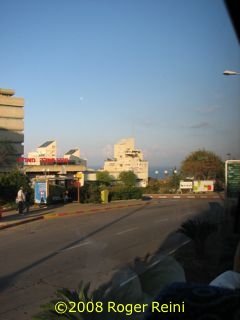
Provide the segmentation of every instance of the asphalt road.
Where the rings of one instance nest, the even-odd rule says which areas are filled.
[[[58,288],[65,287],[75,290],[81,280],[90,281],[93,288],[106,281],[121,267],[132,261],[138,256],[144,256],[148,253],[154,253],[160,246],[164,252],[170,252],[187,240],[182,236],[168,237],[171,233],[179,227],[182,222],[191,216],[211,210],[211,212],[218,210],[221,204],[221,200],[195,199],[166,199],[147,202],[139,207],[133,207],[102,212],[90,213],[86,215],[74,215],[47,220],[42,220],[1,231],[0,256],[1,275],[0,286],[0,301],[1,305],[0,320],[29,320],[33,314],[39,311],[39,306],[54,297],[54,293]]]

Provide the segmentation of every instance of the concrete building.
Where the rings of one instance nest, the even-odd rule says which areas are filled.
[[[118,179],[119,174],[123,171],[133,171],[137,177],[139,182],[138,184],[143,187],[147,186],[148,180],[148,161],[143,160],[143,154],[141,150],[135,149],[133,137],[128,139],[121,139],[118,143],[114,145],[114,159],[109,159],[104,162],[104,171],[108,171],[115,179]]]
[[[57,178],[69,178],[74,179],[74,175],[78,173],[79,172],[83,172],[87,170],[86,166],[81,164],[76,165],[66,164],[54,164],[48,163],[50,164],[42,165],[30,165],[32,166],[26,165],[24,167],[24,173],[28,175],[30,179],[34,178],[38,178],[41,177],[54,179]]]
[[[77,164],[81,164],[85,166],[87,166],[87,161],[84,159],[80,158],[80,149],[72,149],[70,150],[66,153],[64,155],[64,159],[67,159],[68,161],[68,163]]]
[[[54,141],[48,141],[44,143],[39,147],[37,148],[37,152],[39,155],[39,157],[51,158],[56,159],[57,155],[57,147],[55,139]]]
[[[55,140],[51,141],[48,141],[44,143],[35,150],[37,151],[29,152],[28,154],[28,158],[23,162],[28,165],[39,165],[44,162],[53,162],[56,160],[57,156],[57,145]]]
[[[23,165],[16,160],[23,155],[24,151],[24,133],[23,135],[24,127],[24,99],[20,98],[14,97],[15,92],[11,89],[0,89],[0,172],[8,172],[13,169]]]
[[[28,153],[28,158],[22,158],[22,162],[24,163],[24,172],[31,178],[39,178],[41,177],[51,179],[74,179],[74,175],[80,172],[87,171],[87,161],[80,158],[80,149],[72,149],[66,152],[62,158],[57,157],[57,144],[55,140],[50,140],[52,141],[47,141],[41,145],[34,151]]]

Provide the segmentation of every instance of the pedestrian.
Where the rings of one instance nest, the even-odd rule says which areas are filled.
[[[25,203],[26,213],[30,212],[29,211],[30,205],[30,192],[28,191],[26,191],[25,196]]]
[[[68,190],[66,190],[64,196],[64,203],[70,202],[69,201],[69,195]]]
[[[23,214],[24,207],[25,197],[23,190],[23,187],[20,187],[19,192],[18,190],[16,201],[17,199],[18,206],[18,210],[19,214]]]

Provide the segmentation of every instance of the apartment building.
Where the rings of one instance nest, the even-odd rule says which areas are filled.
[[[24,139],[24,98],[15,97],[15,91],[11,89],[6,89],[0,88],[0,172],[8,172],[17,167],[23,165],[16,160],[23,155],[24,151],[24,145],[23,147]]]
[[[84,159],[80,158],[80,149],[71,149],[66,153],[64,155],[64,159],[67,159],[69,163],[81,164],[85,166],[87,166],[87,161]]]
[[[135,142],[134,138],[130,138],[126,139],[121,139],[118,143],[114,145],[114,159],[109,159],[104,162],[104,171],[108,171],[117,180],[119,175],[122,171],[133,171],[138,179],[138,185],[143,187],[147,186],[148,180],[148,161],[143,160],[143,155],[142,151],[135,148]]]
[[[57,156],[57,145],[55,140],[51,141],[47,141],[41,145],[35,150],[37,151],[30,152],[28,153],[28,157],[26,163],[28,165],[39,165],[43,162],[53,162],[56,160]]]

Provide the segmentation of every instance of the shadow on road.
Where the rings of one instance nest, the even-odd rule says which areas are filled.
[[[4,277],[0,278],[0,292],[7,288],[7,287],[11,285],[18,276],[36,267],[54,257],[59,254],[65,250],[77,245],[89,238],[99,233],[117,223],[127,218],[128,217],[133,215],[140,211],[147,206],[148,206],[149,202],[148,202],[143,206],[132,211],[119,218],[118,218],[111,222],[106,224],[103,226],[94,230],[88,234],[74,241],[69,244],[50,254],[38,260],[19,270],[15,272]]]

